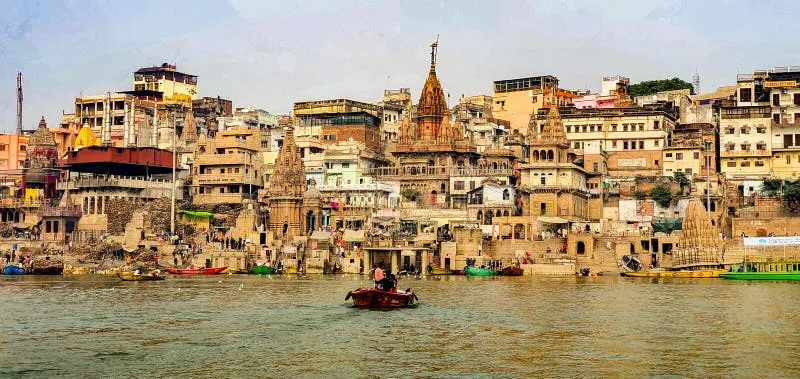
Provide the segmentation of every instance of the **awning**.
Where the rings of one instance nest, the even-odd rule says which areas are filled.
[[[209,218],[213,216],[214,216],[214,214],[210,212],[198,211],[180,210],[180,213],[182,213],[190,216],[204,218]]]
[[[365,235],[364,230],[346,230],[344,231],[343,240],[345,242],[361,242],[365,241]]]
[[[539,217],[538,217],[537,221],[545,223],[556,224],[566,224],[570,221],[559,217],[553,217],[541,216]]]
[[[308,237],[312,240],[323,241],[332,239],[331,238],[331,234],[330,232],[322,231],[314,231],[310,237]]]

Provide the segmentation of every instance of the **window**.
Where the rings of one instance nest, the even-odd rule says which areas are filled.
[[[655,140],[654,143],[654,147],[658,147],[660,146],[660,142],[659,140]]]
[[[574,142],[573,147],[574,149],[578,149],[580,145],[579,142]]]
[[[629,142],[625,141],[623,143],[623,149],[626,150],[628,149],[628,143]]]
[[[730,162],[727,162],[726,166],[729,167],[736,167],[736,163],[732,161],[728,161]]]
[[[774,122],[779,124],[780,122],[780,114],[776,114],[778,113],[774,114],[773,115],[773,120]]]
[[[764,134],[766,133],[766,129],[763,125],[759,125],[756,129],[758,134]],[[796,115],[797,117],[797,114]]]
[[[612,142],[612,147],[615,148],[617,147],[617,142],[618,141],[614,140]]]
[[[762,161],[755,161],[755,167],[764,167],[764,162]]]
[[[623,131],[628,131],[628,124],[623,124]]]
[[[617,124],[612,124],[611,126],[611,130],[615,132],[617,131]]]
[[[786,158],[786,164],[791,164],[791,155],[788,155],[787,153]]]
[[[687,175],[691,175],[693,172],[694,171],[690,168],[686,168],[685,170],[685,174]]]
[[[474,181],[470,181],[470,191],[475,189],[475,181],[473,180]]]
[[[672,158],[673,156],[673,154],[671,153],[666,153],[666,157],[668,158]]]
[[[683,158],[683,153],[676,153],[676,160],[682,160]]]
[[[657,167],[659,167],[659,160],[654,160],[654,165]]]
[[[639,123],[639,131],[644,131],[644,125],[643,123]]]
[[[744,151],[749,151],[751,146],[749,143],[744,143],[742,144],[741,145],[741,150]]]
[[[341,165],[343,169],[349,168],[350,166],[350,164],[348,163],[342,163],[342,165]]]
[[[750,102],[752,98],[752,89],[748,88],[741,88],[739,94],[739,101],[742,102]]]
[[[800,105],[800,93],[797,93],[793,94],[793,104],[796,105]]]
[[[742,161],[740,165],[740,167],[750,167],[750,161]]]
[[[700,157],[700,153],[698,152],[694,152],[693,155],[693,159],[699,159]]]
[[[740,128],[740,133],[743,134],[749,134],[750,132],[750,128],[745,126],[745,127]]]
[[[733,135],[735,133],[735,129],[733,127],[729,126],[725,128],[725,134]]]
[[[773,94],[772,99],[772,105],[775,106],[780,106],[780,94]]]
[[[5,144],[0,144],[0,151],[6,151],[7,147],[7,145]]]
[[[639,141],[639,149],[644,149],[644,141]]]
[[[26,151],[27,146],[25,145],[20,145],[19,150],[22,151]]]
[[[572,131],[572,127],[570,126],[566,126],[566,132],[569,133]],[[483,132],[481,132],[481,138],[484,138],[485,137],[485,133]]]
[[[631,149],[636,149],[636,141],[631,141],[630,145]]]
[[[540,183],[541,185],[545,185],[546,183],[546,178],[543,174],[540,178]]]
[[[598,172],[598,163],[594,162],[596,163],[593,163],[593,170],[594,172]]]
[[[756,149],[762,151],[766,150],[766,143],[764,142],[758,142],[757,145]]]
[[[454,189],[457,190],[464,190],[465,186],[465,182],[463,181],[455,181],[454,184]]]
[[[659,130],[660,129],[660,125],[659,121],[655,120],[657,121],[654,121],[654,128],[655,130]]]

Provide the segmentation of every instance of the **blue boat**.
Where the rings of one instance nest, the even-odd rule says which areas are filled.
[[[21,267],[14,265],[8,265],[3,268],[2,273],[4,275],[23,275],[27,274],[27,270]]]

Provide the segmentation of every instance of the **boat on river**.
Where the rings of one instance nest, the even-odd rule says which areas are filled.
[[[28,270],[24,268],[17,265],[11,264],[9,264],[4,267],[2,271],[2,274],[11,276],[22,275],[28,274]]]
[[[252,274],[259,275],[268,275],[273,274],[276,272],[275,268],[268,266],[256,266],[251,269],[250,273]]]
[[[227,265],[223,267],[211,268],[190,268],[186,269],[166,268],[165,271],[171,274],[178,275],[214,275],[219,274],[223,272],[227,269]]]
[[[499,275],[504,276],[521,276],[524,274],[524,270],[519,266],[517,265],[513,265],[511,266],[507,266],[500,270]]]
[[[497,271],[490,269],[471,266],[464,267],[464,274],[467,276],[493,276],[497,275]]]
[[[63,266],[59,265],[49,265],[51,266],[39,267],[35,267],[29,270],[29,273],[33,275],[63,275]]]
[[[721,274],[727,272],[727,270],[721,269],[690,270],[678,270],[674,271],[654,269],[654,270],[622,272],[621,275],[627,277],[637,277],[660,278],[719,278]]]
[[[455,275],[457,272],[453,270],[443,268],[439,267],[434,267],[430,265],[427,268],[427,270],[429,275]]]
[[[795,280],[800,281],[800,260],[755,260],[746,258],[744,262],[732,265],[731,270],[720,275],[720,277],[727,279],[742,280]]]
[[[344,300],[352,298],[355,306],[369,308],[396,308],[413,306],[417,304],[418,300],[417,296],[409,289],[405,291],[387,291],[376,288],[364,288],[362,287],[348,293]]]
[[[119,272],[117,275],[121,280],[126,281],[153,281],[164,280],[164,277],[155,275],[135,275],[131,272]]]

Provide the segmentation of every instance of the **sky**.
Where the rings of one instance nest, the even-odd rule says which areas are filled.
[[[51,128],[59,123],[62,111],[71,112],[76,97],[132,89],[132,74],[137,68],[168,62],[177,65],[179,71],[198,75],[199,95],[231,99],[235,107],[252,106],[288,115],[294,102],[339,98],[379,102],[385,89],[410,88],[416,100],[427,76],[430,43],[439,38],[437,73],[452,106],[461,95],[492,94],[492,81],[550,74],[559,77],[561,88],[599,90],[602,76],[630,76],[631,82],[676,77],[689,81],[696,71],[701,77],[701,92],[711,92],[719,86],[735,84],[736,74],[779,66],[800,65],[800,53],[796,41],[796,15],[800,10],[800,1],[695,0],[517,1],[435,1],[383,1],[139,0],[135,1],[31,0],[0,0],[0,132],[12,132],[16,126],[16,72],[24,72],[24,128],[33,129],[43,115]]]

